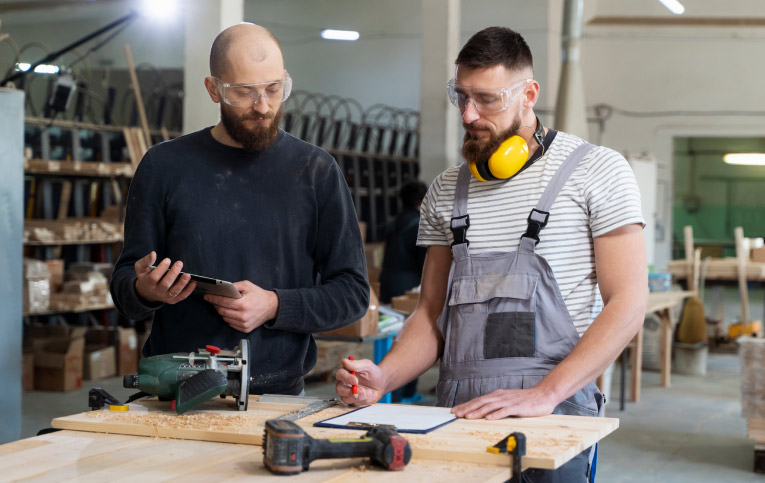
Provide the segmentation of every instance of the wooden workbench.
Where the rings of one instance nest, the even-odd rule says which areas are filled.
[[[213,400],[181,416],[170,411],[168,402],[144,401],[127,413],[97,411],[53,419],[52,426],[63,431],[0,446],[0,465],[3,469],[3,478],[54,480],[73,478],[114,481],[123,478],[153,480],[169,479],[216,480],[268,475],[262,467],[262,422],[303,406],[294,404],[262,403],[253,395],[247,412],[234,411],[232,400]],[[527,453],[522,462],[524,467],[557,468],[616,429],[618,419],[550,415],[538,418],[510,418],[497,421],[475,420],[458,420],[426,434],[404,434],[413,449],[412,463],[395,478],[404,481],[452,481],[457,480],[504,481],[509,478],[511,456],[488,453],[485,449],[514,431],[524,432],[527,439]],[[300,481],[389,481],[391,474],[369,465],[362,460],[325,460],[312,463],[310,471],[300,476]],[[314,422],[342,414],[352,408],[340,405],[297,421],[312,437],[360,437],[364,431],[313,427]]]
[[[694,292],[673,290],[665,292],[648,292],[645,314],[656,314],[661,322],[661,385],[669,388],[671,369],[671,353],[672,335],[674,326],[671,315],[671,309],[679,304],[686,298],[694,294]],[[631,372],[630,381],[630,402],[638,402],[640,398],[640,392],[642,379],[643,327],[642,326],[631,342],[630,361]],[[603,376],[599,376],[597,383],[602,389]]]
[[[673,329],[674,325],[671,315],[671,309],[679,304],[695,292],[674,290],[665,292],[649,292],[647,297],[646,314],[655,313],[661,322],[661,363],[660,367],[661,377],[661,386],[670,387],[671,363],[671,350]],[[636,402],[640,400],[643,342],[643,331],[642,327],[633,340],[633,348],[630,354],[631,369],[630,392],[630,402]]]

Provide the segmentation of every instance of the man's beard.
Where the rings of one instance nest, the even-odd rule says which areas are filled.
[[[250,152],[262,151],[274,143],[277,139],[279,126],[283,113],[281,106],[275,115],[271,110],[264,114],[253,111],[249,111],[245,114],[241,116],[237,116],[229,107],[221,103],[221,121],[226,131],[231,138],[238,143],[246,150]],[[256,120],[258,119],[271,119],[270,123],[267,126],[260,123],[256,123],[253,129],[245,126],[244,122],[248,120]]]
[[[486,162],[497,149],[503,141],[518,133],[521,127],[521,121],[520,116],[517,116],[509,128],[501,133],[496,134],[488,128],[485,130],[490,133],[490,138],[484,142],[475,135],[467,131],[465,133],[463,142],[462,153],[466,160],[478,163]],[[462,124],[466,129],[471,126]]]

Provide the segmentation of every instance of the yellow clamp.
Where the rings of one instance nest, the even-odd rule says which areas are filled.
[[[127,405],[110,405],[109,408],[110,411],[127,411],[129,410],[129,406]]]
[[[508,452],[512,452],[515,448],[517,444],[515,436],[508,436],[506,439],[506,447],[502,449],[503,440],[493,446],[488,446],[487,451],[492,453],[497,454]]]

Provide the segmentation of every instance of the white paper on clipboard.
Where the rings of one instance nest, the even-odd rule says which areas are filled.
[[[457,419],[450,408],[420,406],[377,404],[355,410],[340,416],[315,423],[314,426],[353,429],[367,429],[347,425],[351,423],[360,423],[380,425],[382,424],[395,426],[400,433],[427,433],[439,427],[449,423]]]

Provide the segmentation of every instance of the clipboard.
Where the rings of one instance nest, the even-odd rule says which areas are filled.
[[[426,434],[457,419],[455,415],[451,413],[451,408],[424,406],[378,404],[360,408],[338,416],[314,423],[318,427],[365,430],[371,425],[394,425],[399,433],[405,433]],[[361,423],[361,425],[353,425],[349,423]]]

